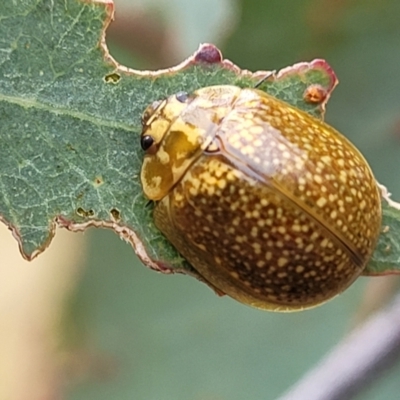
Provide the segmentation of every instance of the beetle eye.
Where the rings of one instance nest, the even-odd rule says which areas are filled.
[[[187,100],[189,96],[187,92],[181,91],[182,92],[178,92],[175,96],[178,101],[182,103],[185,103]]]
[[[141,146],[144,151],[147,151],[154,143],[154,139],[153,137],[149,135],[146,135],[141,137]]]

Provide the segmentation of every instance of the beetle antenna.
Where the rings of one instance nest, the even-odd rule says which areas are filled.
[[[145,208],[146,208],[150,207],[153,203],[153,200],[150,200],[146,203]]]
[[[269,72],[255,84],[254,88],[257,88],[269,78],[274,75],[276,71],[274,70]]]

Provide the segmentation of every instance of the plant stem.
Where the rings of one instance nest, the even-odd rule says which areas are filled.
[[[361,326],[351,333],[298,382],[277,400],[349,400],[363,390],[386,369],[393,365],[400,355],[400,296],[397,296],[390,306],[376,313]]]

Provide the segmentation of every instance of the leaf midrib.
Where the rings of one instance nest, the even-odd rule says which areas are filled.
[[[99,115],[93,115],[87,114],[71,109],[57,105],[58,106],[51,106],[44,103],[40,103],[35,99],[26,98],[22,98],[0,94],[0,102],[9,102],[7,103],[15,104],[27,109],[30,108],[34,108],[41,111],[45,111],[57,115],[69,116],[72,118],[92,123],[94,125],[119,129],[131,132],[137,132],[137,128],[133,125],[122,123],[118,121],[114,121],[101,118]]]

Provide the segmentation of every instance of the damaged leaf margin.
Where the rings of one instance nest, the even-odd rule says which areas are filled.
[[[12,34],[4,34],[3,50],[29,58],[31,71],[35,69],[35,58],[51,53],[52,71],[42,64],[36,74],[25,74],[30,83],[28,87],[12,79],[1,84],[0,101],[4,106],[2,120],[7,122],[0,131],[0,156],[6,160],[12,142],[18,132],[25,140],[11,148],[15,153],[0,175],[0,218],[9,228],[18,242],[23,257],[29,260],[41,253],[50,243],[57,225],[72,231],[81,231],[91,226],[112,228],[119,236],[131,244],[144,264],[163,273],[182,272],[197,275],[154,226],[150,209],[141,191],[139,176],[142,155],[139,144],[140,116],[145,107],[153,101],[182,90],[190,92],[200,87],[222,84],[231,84],[243,87],[253,87],[264,77],[269,76],[261,85],[261,89],[319,118],[323,117],[325,106],[337,82],[334,72],[324,60],[302,62],[278,71],[251,71],[241,69],[230,61],[223,59],[221,52],[212,44],[204,44],[190,57],[177,66],[157,71],[137,71],[120,65],[110,56],[106,43],[106,29],[113,18],[114,6],[111,1],[83,2],[68,0],[63,5],[56,2],[47,7],[29,0],[25,0],[26,9],[25,24],[21,24],[20,10],[11,11],[3,20],[23,29],[26,37],[41,34],[36,26],[49,20],[52,34],[43,30],[43,53],[33,53],[34,42],[16,44]],[[392,201],[382,187],[384,221],[382,232],[377,249],[364,274],[397,273],[400,253],[398,236],[400,219],[400,206]],[[74,53],[66,60],[62,61],[67,44],[74,46]],[[48,170],[36,158],[46,159],[55,168]],[[42,201],[44,205],[29,206],[32,196]],[[25,126],[35,125],[38,120],[41,124],[34,133]],[[18,145],[33,149],[21,154]],[[13,201],[26,192],[26,200]],[[5,71],[9,73],[6,60],[1,66]],[[37,140],[44,142],[42,147],[34,147]],[[43,76],[47,77],[46,86],[39,79]],[[42,90],[29,92],[32,85]],[[22,175],[26,169],[30,174]]]

